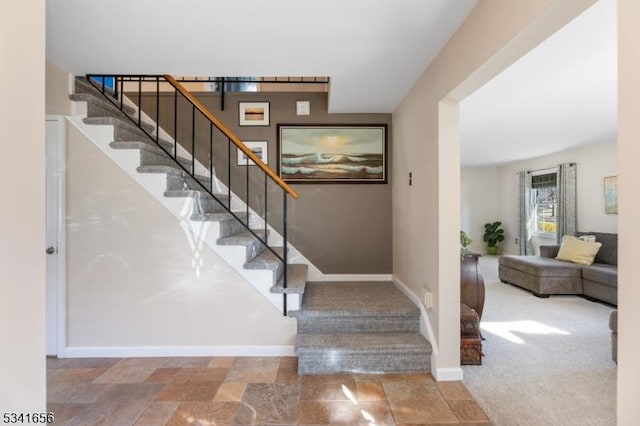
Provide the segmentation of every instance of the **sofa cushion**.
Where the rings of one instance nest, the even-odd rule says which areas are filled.
[[[617,267],[612,265],[602,264],[595,264],[583,268],[582,275],[585,280],[588,280],[612,287],[617,287]]]
[[[584,265],[591,265],[594,261],[595,257],[602,245],[600,242],[592,242],[584,241],[576,237],[569,235],[565,235],[562,239],[562,243],[556,257],[557,260],[567,261]]]
[[[509,267],[534,276],[541,277],[556,277],[581,278],[582,266],[574,263],[560,261],[553,259],[536,256],[502,255],[499,259],[499,265]]]
[[[602,246],[598,252],[594,260],[594,263],[599,263],[611,265],[617,265],[618,239],[618,234],[613,233],[591,232],[579,232],[575,234],[578,238],[583,235],[593,235],[596,237],[596,241],[602,243]]]

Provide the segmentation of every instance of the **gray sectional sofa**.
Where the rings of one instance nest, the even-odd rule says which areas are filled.
[[[560,245],[540,246],[541,256],[531,256],[503,255],[499,257],[499,277],[502,282],[509,283],[528,290],[540,297],[546,297],[557,294],[569,294],[582,295],[591,300],[601,301],[617,307],[617,234],[594,232],[579,232],[575,236],[588,235],[595,235],[596,241],[602,243],[592,265],[587,266],[555,259]]]

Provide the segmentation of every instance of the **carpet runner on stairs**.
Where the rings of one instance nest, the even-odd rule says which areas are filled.
[[[420,311],[392,282],[313,282],[307,284],[300,311],[295,312],[298,328],[296,347],[298,358],[298,370],[300,375],[311,375],[345,373],[389,373],[430,372],[431,346],[419,331]]]

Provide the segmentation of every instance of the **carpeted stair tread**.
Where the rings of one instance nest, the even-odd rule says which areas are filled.
[[[218,245],[235,245],[248,246],[254,244],[258,241],[258,238],[249,231],[245,231],[227,237],[218,239]],[[264,236],[264,228],[259,230],[253,230],[256,234],[262,237]]]
[[[236,217],[243,221],[247,220],[246,219],[246,212],[233,212],[237,216],[235,217],[231,214],[227,212],[222,212],[218,213],[195,213],[190,216],[190,219],[194,221],[206,221],[219,222],[229,220],[237,221]],[[226,193],[224,196],[226,197]]]
[[[177,165],[173,166],[165,165],[146,165],[144,166],[139,166],[137,169],[138,172],[143,173],[162,173],[175,175],[180,176],[185,176],[187,173]],[[205,182],[209,180],[209,177],[198,175],[197,178]]]
[[[308,270],[308,265],[304,264],[289,264],[287,267],[287,289],[284,288],[284,279],[282,275],[276,285],[271,288],[271,293],[301,294],[303,294],[305,290]]]
[[[219,194],[214,193],[214,198],[208,193],[203,190],[185,189],[177,189],[175,190],[169,190],[165,191],[164,195],[168,197],[182,198],[186,197],[201,198],[207,198],[211,199],[215,198],[221,201],[224,201],[225,206],[229,196],[225,193],[222,194],[218,193]],[[203,182],[203,185],[208,189],[209,187],[208,182]]]
[[[390,281],[376,281],[374,282],[309,282],[305,291],[305,296],[302,306],[305,316],[330,316],[339,314],[343,316],[366,316],[375,315],[392,316],[405,315],[420,316],[420,309],[410,300]]]
[[[71,94],[70,99],[75,102],[89,102],[93,103],[98,104],[104,108],[111,108],[115,111],[126,114],[131,116],[136,113],[136,109],[129,105],[123,104],[122,106],[123,110],[120,110],[120,104],[116,104],[105,98],[102,94],[97,91],[93,92],[86,92]]]
[[[138,135],[142,138],[149,138],[149,135],[145,134],[141,129],[131,122],[124,117],[120,118],[112,117],[104,116],[106,117],[87,117],[83,119],[83,123],[91,125],[109,125],[118,126]]]
[[[169,155],[166,153],[172,154],[174,150],[174,145],[168,141],[160,140],[159,143],[162,147],[161,149],[155,141],[141,140],[135,141],[112,141],[109,146],[114,149],[133,149],[144,150],[155,153],[159,155]]]
[[[431,346],[421,333],[414,333],[324,333],[298,334],[296,341],[296,349],[298,353],[309,351],[360,352],[364,352],[385,353],[413,351],[428,354],[431,352]]]

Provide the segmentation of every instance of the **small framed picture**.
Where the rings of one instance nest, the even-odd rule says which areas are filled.
[[[239,102],[239,126],[269,126],[270,122],[269,113],[270,102]]]
[[[617,175],[613,176],[604,177],[604,192],[605,214],[618,214],[618,179]]]
[[[268,157],[267,153],[268,145],[267,141],[244,141],[244,144],[261,160],[266,164],[268,164]],[[255,165],[254,161],[248,158],[244,152],[238,148],[237,151],[237,165],[242,166]]]

